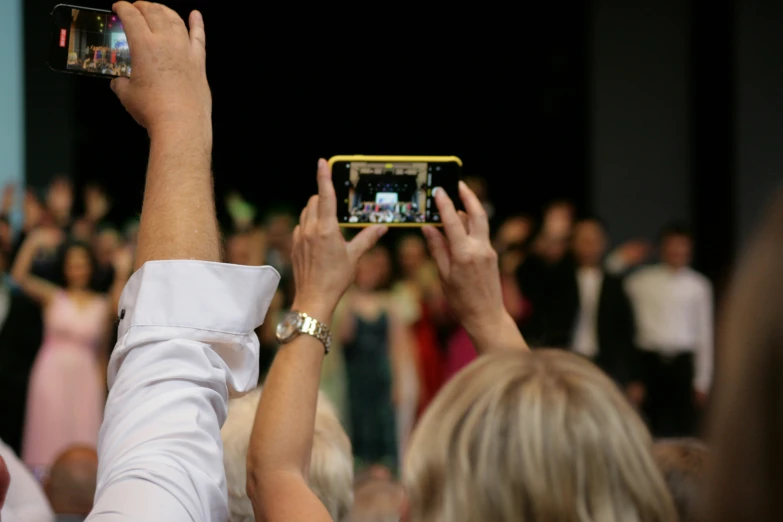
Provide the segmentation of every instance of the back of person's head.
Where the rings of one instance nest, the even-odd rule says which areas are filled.
[[[705,510],[706,469],[709,453],[706,445],[695,439],[669,439],[658,441],[653,445],[653,455],[661,471],[668,486],[679,515],[679,522],[703,522],[707,520]]]
[[[353,461],[350,441],[339,421],[333,406],[323,394],[319,395],[309,477],[310,488],[325,506],[335,522],[342,522],[350,511],[353,501]],[[227,419],[221,431],[224,447],[224,464],[227,478],[230,522],[255,522],[254,512],[246,491],[246,461],[255,415],[262,391],[260,387],[243,397],[230,400]]]
[[[671,522],[677,519],[671,497],[651,455],[652,442],[649,432],[615,384],[586,359],[560,350],[539,350],[532,352],[515,351],[483,356],[459,373],[440,391],[413,434],[404,469],[404,480],[409,500],[409,522],[538,521]]]
[[[783,460],[781,452],[783,445],[783,361],[783,231],[783,193],[781,191],[744,255],[731,287],[726,306],[722,313],[719,357],[716,366],[715,411],[710,427],[711,463],[709,476],[710,486],[710,522],[733,522],[738,520],[760,522],[783,520]]]
[[[399,522],[404,499],[404,491],[401,485],[389,479],[371,477],[356,484],[354,491],[354,504],[347,522]]]
[[[90,447],[75,446],[64,451],[55,461],[46,480],[44,489],[55,514],[77,515],[87,516],[92,509],[97,482],[98,460],[96,451]]]

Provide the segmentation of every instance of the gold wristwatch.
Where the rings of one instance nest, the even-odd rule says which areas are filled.
[[[331,333],[328,327],[324,324],[302,312],[296,311],[291,311],[285,315],[276,328],[276,339],[281,344],[286,344],[290,342],[301,334],[306,334],[314,337],[323,343],[325,349],[325,353],[329,354],[331,343]]]

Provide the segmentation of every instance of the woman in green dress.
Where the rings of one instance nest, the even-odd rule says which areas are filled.
[[[395,301],[388,289],[391,275],[391,262],[389,253],[384,247],[375,247],[358,262],[355,286],[347,293],[341,311],[336,332],[343,352],[347,382],[348,415],[352,436],[353,451],[359,467],[382,465],[396,473],[399,460],[397,440],[395,405],[402,390],[398,384],[412,357],[407,330],[394,306]]]

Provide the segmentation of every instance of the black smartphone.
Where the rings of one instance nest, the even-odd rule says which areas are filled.
[[[329,160],[337,198],[337,214],[342,227],[360,227],[381,223],[389,226],[412,227],[427,225],[441,225],[441,219],[434,200],[434,188],[445,190],[457,207],[461,208],[458,193],[458,184],[461,173],[462,162],[458,157],[424,156],[335,156]]]
[[[122,76],[131,77],[131,61],[130,52],[122,24],[118,16],[110,11],[60,4],[52,10],[52,29],[48,63],[52,69],[69,73],[110,78]]]

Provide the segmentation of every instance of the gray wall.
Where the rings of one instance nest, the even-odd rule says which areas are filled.
[[[592,184],[591,199],[593,210],[607,221],[614,243],[641,235],[653,238],[662,224],[673,219],[690,220],[690,103],[689,99],[690,79],[689,47],[690,25],[688,2],[680,0],[661,0],[649,3],[594,0],[591,26],[590,124]]]
[[[737,115],[737,170],[736,199],[739,239],[743,243],[759,219],[760,211],[783,180],[783,2],[769,0],[743,0],[737,8]]]

